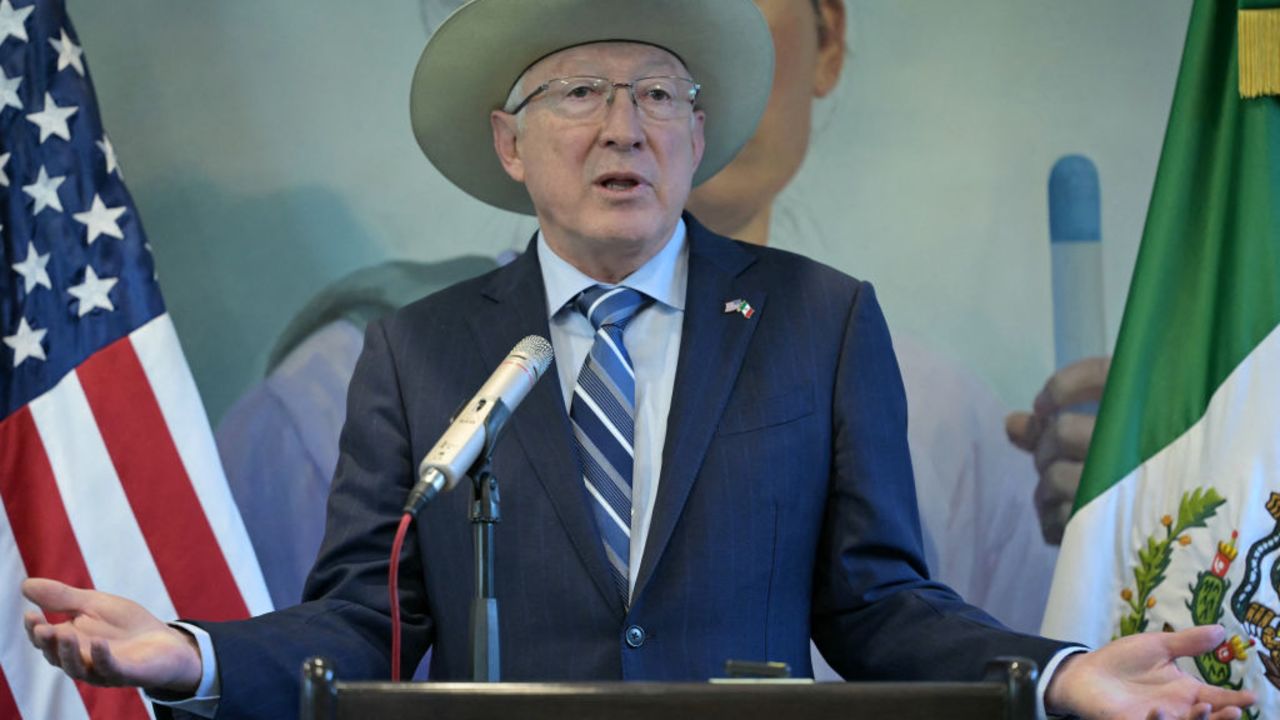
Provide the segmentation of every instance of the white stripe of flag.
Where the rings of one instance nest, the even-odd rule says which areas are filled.
[[[272,603],[247,531],[225,478],[203,405],[193,378],[183,356],[180,343],[170,317],[166,313],[154,319],[131,334],[130,341],[146,375],[185,469],[249,612],[253,615],[271,611]]]
[[[32,417],[41,438],[70,524],[95,587],[108,592],[124,593],[161,619],[176,619],[175,609],[124,491],[76,373],[72,371],[52,389],[29,404]]]

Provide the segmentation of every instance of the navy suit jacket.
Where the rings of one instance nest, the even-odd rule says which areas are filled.
[[[784,661],[799,674],[810,672],[810,635],[833,667],[848,679],[978,680],[987,660],[1002,653],[1028,656],[1043,665],[1063,644],[1010,631],[926,576],[906,436],[905,397],[885,323],[870,285],[791,253],[739,243],[713,234],[689,216],[689,278],[681,346],[653,521],[629,610],[615,591],[581,478],[556,371],[550,370],[514,414],[493,459],[502,494],[502,520],[495,533],[503,680],[699,680],[722,675],[726,659]],[[324,542],[301,605],[247,621],[208,625],[220,666],[222,716],[283,716],[295,711],[300,664],[311,654],[327,655],[343,678],[385,678],[389,675],[388,557],[401,506],[421,458],[445,428],[451,413],[476,390],[517,341],[528,334],[549,335],[545,296],[536,252],[527,252],[512,264],[430,296],[369,327],[352,383]],[[433,679],[469,679],[469,610],[474,574],[467,488],[437,498],[420,514],[406,547],[400,577],[404,631],[402,666],[408,672],[431,644]],[[631,625],[644,629],[644,643],[632,648],[623,637]],[[725,313],[726,301],[750,302],[755,314]]]

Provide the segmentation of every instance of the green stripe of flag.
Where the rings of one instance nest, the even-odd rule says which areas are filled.
[[[1197,0],[1194,7],[1153,194],[1098,423],[1074,507],[1077,511],[1189,429],[1203,415],[1212,394],[1239,363],[1280,321],[1280,98],[1240,99],[1238,88],[1236,0]]]

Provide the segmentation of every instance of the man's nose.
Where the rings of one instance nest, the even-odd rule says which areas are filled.
[[[612,100],[606,104],[600,140],[607,146],[631,148],[640,148],[644,141],[643,120],[640,109],[635,102],[629,87],[615,87]]]

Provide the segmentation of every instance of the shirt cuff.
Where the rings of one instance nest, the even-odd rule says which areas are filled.
[[[1053,675],[1064,660],[1070,656],[1076,654],[1089,652],[1089,648],[1078,646],[1071,646],[1058,651],[1050,660],[1041,674],[1037,687],[1037,720],[1046,720],[1045,695]]]
[[[174,621],[170,626],[177,628],[191,635],[196,641],[202,664],[202,674],[200,682],[194,694],[190,698],[160,699],[147,692],[146,697],[150,702],[170,707],[202,717],[211,718],[215,716],[220,699],[220,681],[210,635],[200,627],[187,623]]]

